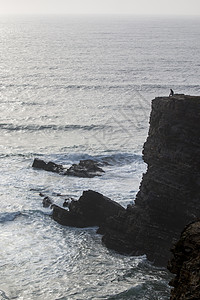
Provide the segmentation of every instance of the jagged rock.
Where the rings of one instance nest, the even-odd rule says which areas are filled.
[[[32,166],[33,168],[42,169],[48,171],[55,172],[59,174],[64,175],[80,177],[84,177],[91,178],[96,176],[100,176],[104,171],[101,167],[100,169],[99,163],[95,161],[89,159],[87,160],[81,160],[78,164],[74,164],[68,169],[63,167],[63,165],[57,164],[53,162],[49,162],[47,163],[41,159],[35,158],[33,163]]]
[[[103,241],[106,246],[117,251],[134,255],[141,255],[146,254],[148,259],[158,265],[165,267],[170,256],[170,250],[171,246],[179,236],[184,226],[200,217],[200,137],[200,97],[195,96],[175,95],[172,97],[161,97],[155,98],[152,102],[152,108],[149,133],[146,143],[144,144],[143,157],[148,166],[147,172],[143,176],[139,191],[136,198],[134,207],[128,207],[126,211],[117,216],[109,219],[104,229]]]
[[[173,254],[173,258],[169,261],[168,268],[171,273],[176,274],[176,277],[169,284],[175,288],[171,292],[171,296],[170,300],[194,300],[200,299],[200,237],[200,221],[191,224],[186,227],[182,233],[180,238],[178,242],[174,246],[171,250]]]
[[[95,161],[89,159],[87,160],[82,160],[78,163],[80,164],[74,164],[67,170],[66,174],[68,175],[82,177],[89,177],[100,176],[102,172],[104,172],[102,168],[100,168],[98,163]]]
[[[64,169],[62,165],[59,165],[53,162],[49,162],[47,163],[44,161],[40,159],[36,158],[35,158],[33,163],[32,166],[33,168],[42,169],[46,171],[54,172],[59,173],[63,173],[65,169]]]
[[[82,227],[99,226],[105,222],[107,218],[111,216],[116,215],[125,210],[121,205],[97,192],[90,190],[83,192],[82,196],[80,197],[78,201],[72,200],[69,206],[69,210],[64,209],[56,205],[53,205],[53,213],[52,215],[53,219],[62,225],[77,227]]]

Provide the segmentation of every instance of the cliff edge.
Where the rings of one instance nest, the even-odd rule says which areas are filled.
[[[143,158],[147,165],[147,171],[143,176],[139,191],[136,197],[135,205],[127,207],[126,212],[121,212],[119,216],[109,218],[104,229],[103,241],[107,247],[118,251],[122,253],[127,253],[133,255],[141,255],[146,254],[148,259],[158,265],[162,266],[166,266],[170,256],[170,249],[175,241],[179,238],[181,232],[187,224],[200,218],[200,110],[200,97],[176,94],[172,97],[157,97],[152,102],[152,109],[150,119],[150,126],[147,140],[144,145],[143,154]]]

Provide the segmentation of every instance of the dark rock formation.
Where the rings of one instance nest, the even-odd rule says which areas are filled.
[[[102,172],[104,172],[102,168],[100,168],[98,162],[91,160],[87,159],[89,160],[82,160],[78,163],[80,164],[74,164],[67,170],[66,175],[76,176],[81,177],[92,177],[101,175]]]
[[[146,254],[148,259],[158,265],[166,266],[170,255],[170,249],[175,240],[179,237],[180,233],[186,224],[200,218],[200,205],[199,201],[200,197],[200,97],[195,96],[175,95],[172,97],[161,97],[155,98],[152,102],[152,110],[150,120],[150,124],[149,135],[145,144],[144,143],[143,157],[148,166],[147,172],[143,176],[139,192],[136,197],[135,206],[130,206],[118,216],[110,218],[107,222],[103,241],[107,247],[114,249],[121,252],[136,255],[141,255]]]
[[[99,163],[95,161],[89,159],[87,160],[81,160],[78,164],[74,164],[68,169],[63,167],[63,165],[57,164],[53,162],[49,162],[47,163],[41,159],[35,158],[33,163],[32,166],[34,168],[41,169],[52,172],[55,172],[59,174],[64,175],[82,177],[86,177],[91,178],[97,176],[99,176],[104,172],[102,168],[100,168]]]
[[[82,196],[80,197],[78,201],[72,200],[69,206],[69,210],[64,209],[56,205],[53,205],[53,213],[52,215],[53,219],[62,225],[77,227],[82,227],[99,226],[105,223],[106,219],[111,216],[116,215],[126,210],[122,206],[101,194],[91,190],[83,192]]]
[[[181,235],[180,240],[176,243],[172,249],[173,257],[170,261],[168,265],[168,269],[174,274],[176,274],[176,277],[169,284],[175,288],[171,292],[171,296],[170,300],[195,300],[200,299],[200,221],[191,224],[185,228]]]
[[[40,159],[36,158],[35,158],[32,165],[33,168],[42,169],[46,171],[54,172],[59,173],[65,172],[64,171],[64,169],[62,165],[59,165],[53,162],[49,162],[47,163],[44,161]]]

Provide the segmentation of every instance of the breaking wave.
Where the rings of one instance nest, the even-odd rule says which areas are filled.
[[[134,91],[150,91],[159,89],[163,89],[165,90],[169,88],[169,86],[165,84],[156,84],[154,81],[153,83],[139,84],[132,84],[128,83],[120,84],[101,84],[97,85],[82,84],[78,85],[74,84],[65,85],[61,84],[55,84],[51,85],[51,84],[46,85],[32,84],[10,84],[6,85],[0,84],[0,88],[23,88],[23,89],[27,88],[36,90],[37,89],[51,89],[62,90],[60,89],[69,90],[115,90],[122,89]],[[187,90],[192,89],[195,91],[199,92],[200,88],[200,85],[196,84],[176,84],[172,86],[177,90]]]
[[[81,160],[86,160],[90,159],[98,162],[102,164],[103,165],[118,166],[127,165],[135,162],[140,163],[144,163],[141,154],[117,152],[117,153],[106,154],[102,155],[92,155],[85,153],[76,153],[62,154],[62,153],[47,155],[40,155],[40,158],[46,161],[53,161],[57,163],[64,164],[70,164],[77,163]]]
[[[39,131],[48,130],[63,131],[82,130],[87,130],[85,131],[94,130],[100,130],[105,129],[105,125],[97,125],[91,124],[93,125],[77,125],[79,124],[71,125],[54,125],[56,124],[42,125],[33,124],[27,125],[17,125],[10,123],[1,123],[0,125],[0,129],[10,131]]]
[[[21,212],[19,211],[15,212],[10,212],[0,213],[0,223],[4,223],[10,221],[12,221],[17,217],[21,215]]]

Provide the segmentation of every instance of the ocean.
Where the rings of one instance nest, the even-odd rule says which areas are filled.
[[[42,199],[38,193],[48,195],[57,204],[62,205],[65,197],[79,198],[84,190],[92,189],[116,201],[125,207],[134,201],[143,174],[146,170],[146,166],[142,159],[142,148],[148,134],[149,118],[152,99],[158,96],[167,96],[171,87],[177,93],[200,95],[199,79],[200,75],[199,51],[200,47],[200,19],[188,17],[108,16],[0,16],[0,23],[0,250],[0,299],[35,300],[93,300],[97,299],[142,300],[169,300],[170,290],[169,283],[171,276],[166,269],[156,267],[148,261],[145,256],[133,257],[119,254],[104,247],[100,235],[96,234],[96,228],[77,229],[58,225],[51,217],[51,209],[42,207]],[[102,177],[88,178],[69,177],[31,168],[35,157],[68,166],[83,159],[92,159],[109,162],[104,168],[105,172]]]

